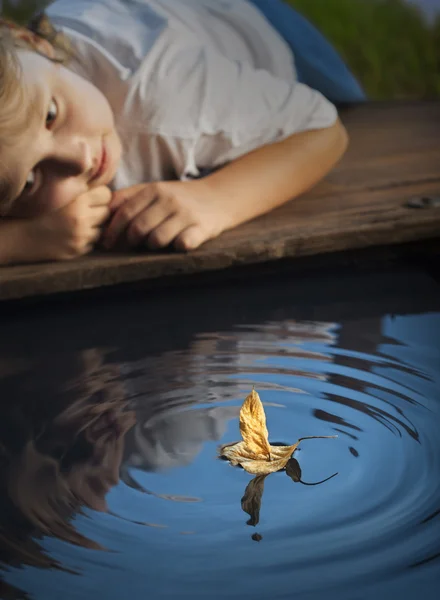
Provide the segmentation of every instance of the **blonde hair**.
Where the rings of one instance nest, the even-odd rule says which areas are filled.
[[[55,58],[50,60],[66,64],[73,55],[73,50],[70,42],[67,36],[62,32],[55,28],[46,13],[43,12],[38,14],[31,20],[26,29],[9,19],[0,18],[0,39],[7,37],[12,38],[12,42],[15,47],[33,50],[38,53],[37,43],[33,43],[31,38],[27,40],[20,39],[13,35],[15,31],[22,30],[27,30],[36,36],[49,42],[55,50]]]
[[[34,51],[41,55],[37,43],[38,37],[45,40],[51,44],[55,52],[55,56],[49,60],[66,65],[73,55],[73,51],[67,36],[56,30],[45,13],[41,13],[30,22],[27,30],[34,35],[24,39],[14,34],[24,29],[9,19],[0,18],[0,136],[4,131],[5,122],[10,124],[10,109],[15,108],[16,101],[13,108],[10,103],[15,97],[19,103],[22,98],[19,63],[16,51],[21,48]]]
[[[27,29],[32,34],[27,39],[23,39],[15,34],[19,31],[27,30],[9,19],[0,18],[0,145],[4,147],[10,145],[16,137],[22,135],[26,130],[28,120],[27,115],[20,108],[25,104],[24,91],[21,81],[21,74],[17,51],[21,49],[31,50],[41,54],[37,45],[38,37],[47,41],[51,44],[55,52],[55,56],[49,60],[66,65],[73,54],[72,48],[67,37],[63,33],[56,30],[44,12],[31,19]],[[3,178],[0,178],[0,203],[5,196],[5,192],[9,187],[9,182]],[[0,215],[5,212],[1,210]]]
[[[17,121],[16,117],[17,109],[23,102],[23,91],[20,80],[20,69],[14,39],[9,29],[6,29],[1,23],[0,30],[0,140],[2,145],[6,144],[12,135],[21,134],[22,124]]]

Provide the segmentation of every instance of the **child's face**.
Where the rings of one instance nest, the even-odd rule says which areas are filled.
[[[22,68],[24,85],[27,92],[25,103],[32,106],[25,133],[4,148],[0,148],[0,177],[10,183],[6,198],[0,198],[0,214],[22,217],[33,216],[62,207],[92,187],[109,184],[115,175],[121,154],[121,144],[115,128],[113,113],[107,99],[95,86],[66,68],[36,53],[20,50],[18,54]],[[24,106],[23,111],[29,112],[29,106]]]

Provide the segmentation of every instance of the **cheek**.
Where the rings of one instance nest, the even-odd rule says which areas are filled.
[[[41,198],[40,205],[42,211],[47,212],[60,209],[72,202],[76,197],[88,190],[88,186],[82,181],[72,177],[71,179],[52,185],[50,190]]]
[[[61,209],[73,201],[76,197],[85,192],[88,188],[84,183],[73,179],[66,181],[54,184],[50,186],[45,186],[44,191],[34,197],[28,204],[26,208],[26,214],[20,216],[34,217]]]

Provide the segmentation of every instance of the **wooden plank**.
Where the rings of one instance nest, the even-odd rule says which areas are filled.
[[[326,179],[310,193],[309,198],[335,193],[342,193],[361,189],[370,190],[416,183],[438,181],[440,174],[440,102],[426,102],[422,103],[399,104],[381,103],[350,109],[341,115],[350,135],[350,147],[345,157]]]
[[[312,191],[273,212],[226,233],[190,254],[166,253],[95,254],[76,261],[0,268],[0,300],[93,288],[149,279],[154,279],[228,268],[232,266],[257,263],[289,257],[297,257],[440,237],[440,206],[423,209],[409,208],[407,202],[416,196],[440,196],[440,102],[395,104],[379,103],[348,110],[342,114],[351,138],[350,149],[338,167]]]

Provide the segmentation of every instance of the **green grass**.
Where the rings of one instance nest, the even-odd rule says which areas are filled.
[[[26,24],[35,12],[42,9],[49,4],[51,0],[22,0],[17,7],[15,6],[7,0],[2,0],[2,16],[12,19],[18,23],[22,24]]]
[[[287,0],[290,4],[296,8],[319,28],[333,43],[362,84],[370,97],[380,99],[415,98],[419,99],[440,97],[440,20],[433,26],[429,26],[418,9],[402,0]]]
[[[418,9],[402,0],[286,0],[317,26],[333,43],[364,87],[370,98],[379,99],[415,99],[440,98],[440,17],[434,25],[429,26]],[[19,10],[13,8],[7,0],[3,0],[4,13],[24,24],[37,6],[41,6],[50,3],[46,0],[24,0]]]

